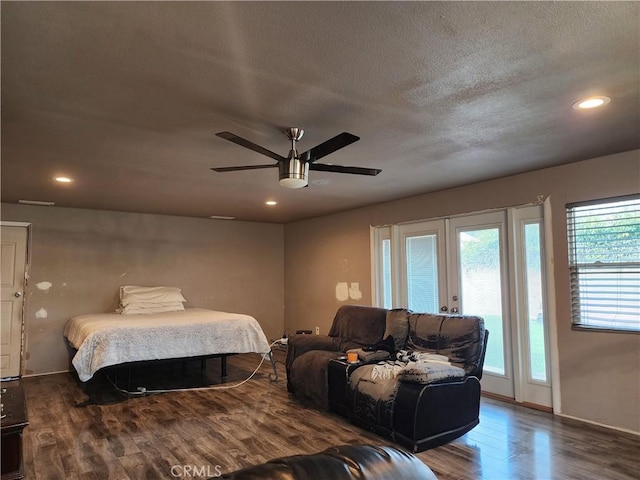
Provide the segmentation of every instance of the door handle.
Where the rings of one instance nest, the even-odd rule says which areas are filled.
[[[453,307],[451,310],[451,313],[458,313],[459,311],[457,307]]]
[[[440,309],[441,312],[446,312],[448,311],[448,307],[446,306],[442,306]]]
[[[20,292],[15,292],[14,296],[17,298],[21,297],[22,293]]]

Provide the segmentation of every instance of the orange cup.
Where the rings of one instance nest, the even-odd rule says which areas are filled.
[[[352,352],[347,352],[347,361],[350,363],[354,363],[358,361],[358,353],[354,351]]]

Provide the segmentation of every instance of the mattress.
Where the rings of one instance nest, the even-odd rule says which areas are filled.
[[[64,333],[69,342],[78,351],[71,361],[82,382],[88,381],[101,368],[129,362],[166,359],[218,354],[245,353],[253,352],[264,354],[271,350],[265,335],[256,319],[248,315],[194,308],[182,311],[143,315],[122,315],[114,313],[81,315],[70,319],[65,326]]]

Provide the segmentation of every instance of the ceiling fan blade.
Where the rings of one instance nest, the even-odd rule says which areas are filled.
[[[210,169],[217,172],[225,172],[236,171],[247,170],[260,169],[276,167],[278,166],[278,162],[274,164],[260,165],[234,166],[228,167],[214,167]]]
[[[216,135],[222,138],[254,151],[256,152],[274,159],[278,161],[286,160],[286,158],[276,153],[262,147],[256,144],[234,134],[230,132],[225,131],[223,132],[216,133]]]
[[[305,162],[314,162],[319,159],[353,143],[359,140],[361,138],[346,132],[344,132],[324,142],[301,154],[300,155],[300,159]]]
[[[310,170],[329,172],[352,174],[375,176],[379,174],[382,170],[378,169],[358,167],[344,166],[323,164],[311,163],[309,166]]]

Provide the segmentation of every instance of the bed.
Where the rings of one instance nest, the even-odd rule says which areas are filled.
[[[189,308],[182,311],[135,315],[124,315],[112,313],[81,315],[70,319],[65,326],[64,334],[70,346],[76,351],[71,362],[81,381],[86,382],[92,378],[96,372],[106,367],[136,362],[197,357],[220,356],[224,362],[227,354],[251,353],[268,354],[277,377],[269,343],[257,320],[249,315],[216,311],[198,308]]]

